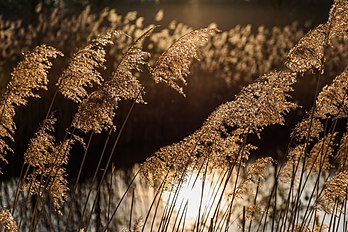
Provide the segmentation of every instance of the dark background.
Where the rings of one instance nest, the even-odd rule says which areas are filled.
[[[115,8],[118,13],[125,14],[131,10],[135,10],[150,23],[159,8],[164,10],[164,19],[162,23],[164,27],[172,20],[177,20],[195,28],[206,26],[215,21],[221,30],[226,30],[238,24],[243,25],[250,24],[255,28],[261,24],[267,27],[288,25],[296,19],[302,25],[309,21],[313,26],[326,21],[331,1],[308,0],[298,1],[273,0],[265,1],[258,0],[242,1],[205,0],[201,1],[176,1],[172,0],[156,2],[150,1],[113,1],[109,0],[95,1],[54,1],[0,0],[0,14],[9,19],[21,19],[25,22],[31,23],[36,21],[35,7],[40,2],[47,13],[62,3],[71,13],[80,12],[86,4],[90,4],[93,11],[97,12],[104,7]],[[208,74],[197,71],[189,78],[188,85],[185,89],[187,97],[183,97],[166,86],[148,83],[145,98],[147,105],[136,105],[122,135],[114,156],[114,162],[117,168],[127,168],[136,163],[141,162],[162,146],[177,142],[194,131],[201,126],[205,118],[219,105],[232,99],[242,86],[226,86],[222,80],[211,83]],[[7,155],[9,165],[2,165],[2,169],[5,174],[1,178],[18,175],[22,160],[22,156],[29,142],[47,111],[52,93],[44,93],[43,99],[30,101],[27,107],[18,108],[16,118],[19,126],[16,135],[15,154]],[[305,111],[310,108],[313,97],[313,92],[300,87],[294,92],[294,98],[305,107],[288,114],[286,126],[273,126],[266,129],[262,135],[262,142],[255,137],[250,140],[260,147],[257,154],[271,155],[275,157],[283,155],[288,143],[290,129],[298,119],[302,117]],[[58,97],[55,106],[66,110],[57,112],[59,127],[57,131],[57,137],[61,137],[73,114],[76,110],[76,106],[66,99]],[[106,132],[94,138],[87,160],[87,165],[84,172],[86,178],[93,171],[106,137]],[[81,147],[75,146],[72,152],[68,169],[71,177],[75,176],[82,157]],[[115,124],[120,127],[130,107],[131,102],[121,102],[115,120]],[[311,89],[314,82],[309,77],[303,79],[298,85],[304,85]],[[115,140],[118,129],[112,137],[111,141]],[[109,152],[112,144],[107,147]]]

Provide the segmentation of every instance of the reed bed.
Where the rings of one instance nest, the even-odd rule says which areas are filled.
[[[8,182],[1,186],[1,197],[7,195],[10,201],[0,201],[0,228],[5,231],[120,231],[157,231],[348,231],[347,202],[348,177],[347,166],[347,57],[348,1],[334,0],[326,23],[313,27],[306,33],[294,24],[281,29],[276,27],[270,30],[260,26],[254,34],[249,26],[237,26],[229,31],[221,32],[215,24],[197,30],[173,21],[165,30],[153,25],[143,26],[143,19],[133,11],[121,18],[114,10],[106,9],[99,15],[93,14],[88,7],[79,15],[65,20],[56,10],[47,15],[39,13],[37,25],[23,25],[21,21],[12,22],[1,19],[1,66],[4,73],[11,67],[11,62],[17,63],[10,73],[9,81],[1,94],[0,139],[0,158],[5,166],[13,152],[11,146],[17,142],[14,135],[20,124],[15,119],[17,109],[25,106],[46,91],[53,93],[40,126],[27,145],[23,163],[18,164],[21,172],[15,183]],[[198,129],[178,142],[162,147],[130,172],[126,184],[120,180],[123,173],[116,170],[113,162],[119,142],[134,109],[146,101],[146,83],[162,84],[184,96],[190,73],[202,71],[222,78],[228,86],[241,80],[247,83],[233,99],[217,107]],[[312,106],[292,129],[285,154],[278,158],[273,154],[253,155],[258,148],[253,142],[255,137],[262,141],[263,130],[274,125],[285,126],[287,115],[301,107],[291,96],[295,88],[307,88],[296,84],[305,77],[314,79]],[[75,111],[61,136],[56,136],[59,123],[54,103],[61,97],[75,105]],[[88,182],[81,181],[94,138],[104,133],[100,153],[96,154],[98,162]],[[75,179],[69,181],[66,168],[77,147],[83,150]],[[131,103],[121,124],[116,125],[115,117],[123,100]],[[20,49],[28,51],[17,64]],[[164,15],[161,10],[155,18],[159,23]],[[59,75],[51,78],[53,68],[60,70]],[[140,191],[149,193],[138,199]],[[17,44],[21,49],[15,48],[12,43]],[[64,39],[55,41],[56,36]],[[66,45],[65,40],[73,41]]]

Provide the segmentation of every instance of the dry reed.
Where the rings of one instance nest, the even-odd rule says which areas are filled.
[[[194,186],[200,179],[203,184],[198,211],[193,226],[194,231],[229,231],[234,223],[245,231],[323,231],[326,227],[330,231],[347,230],[347,131],[347,67],[338,75],[335,67],[343,61],[330,62],[330,57],[337,55],[343,59],[348,57],[346,51],[348,2],[344,0],[334,0],[327,22],[316,27],[303,36],[301,31],[295,34],[296,26],[281,30],[274,28],[271,33],[261,26],[256,35],[251,35],[251,27],[237,27],[228,32],[220,32],[214,25],[193,31],[184,24],[172,22],[167,29],[157,32],[153,26],[144,27],[142,18],[135,12],[130,12],[123,18],[107,8],[99,15],[93,15],[88,7],[72,21],[81,23],[77,27],[78,36],[87,35],[86,45],[77,50],[59,78],[56,86],[63,96],[78,104],[78,109],[63,140],[59,141],[55,136],[56,117],[47,116],[29,144],[24,156],[24,163],[28,168],[20,181],[22,190],[36,196],[29,227],[29,231],[35,231],[40,221],[52,221],[46,206],[53,204],[56,212],[64,214],[64,203],[70,200],[65,231],[70,230],[69,221],[77,188],[73,187],[73,199],[68,199],[69,190],[66,170],[69,160],[69,154],[75,142],[84,140],[77,136],[77,129],[85,133],[92,132],[79,170],[78,183],[93,134],[109,130],[102,153],[86,198],[81,200],[83,209],[77,226],[81,231],[89,230],[94,212],[104,213],[100,206],[102,185],[121,135],[135,103],[144,103],[144,87],[138,77],[146,64],[155,83],[162,82],[185,96],[184,89],[190,71],[201,68],[205,71],[223,73],[225,78],[249,71],[250,78],[260,74],[256,80],[243,88],[233,99],[219,106],[209,116],[200,128],[177,143],[162,147],[144,162],[136,173],[114,209],[107,207],[107,221],[102,223],[100,218],[95,219],[97,229],[108,230],[125,196],[133,190],[127,231],[144,231],[151,226],[151,231],[184,231],[187,222],[188,202],[182,201],[176,210],[181,188],[195,173]],[[64,54],[50,46],[42,45],[27,54],[14,70],[0,101],[0,159],[6,162],[5,154],[11,150],[6,140],[14,140],[16,125],[14,121],[15,107],[26,105],[29,97],[40,97],[36,91],[47,90],[48,71],[53,65],[50,60]],[[285,116],[298,107],[290,95],[296,83],[304,74],[313,76],[317,82],[312,108],[292,130],[284,160],[275,160],[266,156],[250,162],[252,154],[257,148],[249,137],[262,139],[263,131],[269,126],[286,124]],[[138,173],[142,173],[148,182],[158,187],[145,219],[134,222],[133,210],[135,199],[134,181],[138,178]],[[114,132],[116,111],[121,100],[131,100],[133,103],[108,155],[106,150]],[[50,17],[52,25],[46,24],[43,14],[39,15],[39,27],[49,35],[55,35],[54,29],[67,22],[54,11]],[[0,212],[0,227],[8,231],[17,231],[22,225],[17,226],[15,220],[17,215],[3,208]],[[104,78],[102,70],[107,68],[109,55],[120,51],[117,64],[109,78]],[[204,201],[204,185],[208,183],[207,176],[212,173],[218,175],[208,201]],[[277,43],[275,38],[282,38],[282,42],[278,44],[281,51],[267,50],[273,56],[265,60],[263,45]],[[1,30],[9,34],[21,27],[21,22],[17,21],[12,24],[7,22]],[[165,191],[170,191],[166,206],[160,211],[159,200]],[[336,76],[326,87],[319,88],[323,76]],[[30,26],[22,30],[33,30],[31,35],[17,34],[21,37],[35,38],[36,31]],[[104,155],[108,156],[102,175],[98,177]],[[62,28],[58,31],[67,39],[72,33]],[[2,52],[1,57],[14,56],[15,52]],[[155,18],[159,21],[164,17],[160,11]],[[116,42],[113,37],[128,33]],[[283,37],[291,33],[293,40]],[[344,125],[343,131],[338,129],[339,123]],[[110,201],[112,192],[112,187],[108,191]],[[150,215],[154,209],[153,218],[151,222]],[[97,187],[93,196],[95,180]],[[284,57],[284,66],[279,63]]]

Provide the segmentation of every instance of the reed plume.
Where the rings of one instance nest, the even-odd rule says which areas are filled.
[[[293,90],[292,86],[296,81],[296,75],[293,73],[285,71],[277,71],[261,76],[256,82],[251,84],[243,89],[241,91],[234,101],[227,103],[227,116],[229,117],[224,120],[230,127],[237,127],[248,130],[251,132],[257,132],[261,130],[266,126],[278,124],[283,125],[284,123],[284,115],[297,106],[295,103],[288,101],[289,96],[288,93]]]
[[[274,29],[274,38],[279,38],[279,44],[274,41],[265,44],[266,28],[259,27],[256,36],[252,35],[250,26],[238,28],[234,31],[216,35],[219,30],[212,28],[199,29],[182,36],[163,53],[149,69],[156,83],[163,82],[184,96],[184,90],[193,60],[199,59],[201,50],[207,57],[203,62],[208,71],[221,70],[234,78],[246,73],[254,78],[258,72],[266,73],[244,88],[233,100],[221,105],[211,113],[200,128],[179,142],[162,148],[156,152],[142,164],[141,172],[152,182],[164,180],[152,204],[157,204],[152,226],[158,217],[161,222],[160,229],[168,230],[176,199],[164,209],[163,218],[159,217],[161,195],[167,184],[174,185],[183,181],[192,172],[205,173],[218,168],[225,170],[226,175],[215,185],[218,190],[208,193],[212,201],[218,200],[220,192],[230,191],[228,184],[235,187],[227,202],[227,210],[219,201],[211,220],[210,231],[222,230],[225,222],[227,231],[236,207],[235,197],[253,198],[254,202],[239,218],[245,231],[246,220],[250,220],[249,231],[253,229],[252,220],[263,231],[268,231],[268,224],[272,223],[272,231],[320,231],[324,228],[316,219],[312,220],[312,213],[317,214],[317,207],[329,213],[347,215],[343,211],[347,198],[347,131],[343,136],[338,147],[334,142],[340,138],[335,127],[338,120],[347,117],[347,68],[319,93],[313,108],[312,115],[308,114],[293,130],[287,153],[288,160],[280,167],[275,165],[274,180],[265,173],[274,160],[269,157],[257,159],[254,163],[248,163],[249,156],[257,147],[251,144],[254,135],[261,137],[264,128],[275,124],[285,125],[284,116],[298,106],[290,100],[289,95],[296,81],[297,74],[317,70],[323,74],[327,45],[335,46],[334,39],[347,35],[347,1],[335,0],[327,23],[319,26],[303,37],[289,53],[283,70],[268,72],[273,66],[271,60],[282,60],[275,50],[279,49],[282,56],[302,31],[295,35],[294,29],[285,28],[282,33]],[[132,37],[125,37],[118,42],[127,48],[111,77],[105,81],[100,71],[105,68],[106,47],[119,32],[113,32],[101,35],[76,53],[58,81],[58,89],[66,97],[80,105],[71,125],[83,132],[101,133],[105,129],[111,129],[105,144],[106,149],[113,128],[115,112],[121,99],[143,104],[143,87],[136,77],[150,54],[143,50],[144,39],[152,33],[152,28],[139,36],[128,48]],[[44,122],[30,143],[24,157],[29,173],[22,188],[39,197],[32,216],[34,221],[35,212],[45,213],[46,199],[50,198],[57,212],[64,211],[62,205],[67,199],[68,191],[65,168],[71,146],[78,138],[74,136],[60,143],[53,136],[57,119],[50,115]],[[136,12],[130,12],[123,20],[113,11],[103,11],[102,18],[93,18],[88,10],[83,12],[77,21],[84,21],[81,30],[92,28],[97,31],[103,20],[107,19],[115,24],[122,23],[131,36],[142,32],[144,18],[137,18]],[[76,215],[84,221],[85,210],[90,211],[86,225],[81,231],[87,231],[96,214],[97,229],[103,226],[102,213],[102,184],[119,137],[117,137],[102,176],[98,181],[97,191],[91,210],[89,197],[94,188],[93,184],[103,159],[104,149],[89,188],[82,215]],[[13,100],[14,96],[7,94],[6,90],[1,104],[0,148],[10,149],[2,138],[12,138],[15,128],[13,120],[14,106],[26,104],[26,97],[38,96],[30,91],[20,100]],[[197,232],[207,227],[211,214],[203,199],[204,192],[202,187],[200,207],[196,220]],[[44,76],[51,65],[47,59],[61,54],[52,50],[38,56],[48,56],[38,59],[42,64],[29,71],[43,70],[39,75]],[[186,25],[173,23],[172,28],[155,37],[153,43],[164,34],[162,45],[174,38],[169,31],[181,32],[189,30]],[[338,170],[321,192],[323,171],[331,170],[333,157],[337,163]],[[4,209],[0,214],[0,226],[15,223],[11,214]],[[147,221],[132,223],[132,212],[128,231],[143,231]],[[173,231],[179,219],[178,231],[182,221],[189,219],[184,207],[175,219]],[[301,196],[309,185],[311,193],[307,205],[302,207]],[[110,216],[112,199],[110,195],[107,213],[108,227],[114,215]],[[206,52],[201,49],[211,38],[213,42]],[[27,82],[23,90],[14,84],[14,94],[26,90]],[[307,184],[312,176],[316,178],[314,187]],[[273,188],[267,185],[267,194],[261,188],[270,181]],[[89,93],[87,88],[99,86],[96,91]],[[83,171],[84,156],[77,179]],[[271,47],[267,53],[263,53],[263,47]],[[29,72],[15,74],[21,78]],[[280,186],[279,181],[290,183],[290,189],[285,183]],[[263,63],[252,59],[261,60],[272,56]],[[109,195],[113,192],[111,179]],[[36,89],[45,89],[46,83]],[[250,189],[256,185],[256,194]],[[246,176],[242,175],[243,169],[247,170]],[[215,60],[216,56],[222,56],[220,60]],[[329,230],[334,230],[336,226],[330,226]],[[71,210],[75,206],[72,199]],[[281,40],[292,35],[291,39]],[[133,210],[134,194],[131,205]],[[181,189],[177,188],[174,195]],[[37,211],[40,206],[42,211]]]
[[[258,159],[254,162],[249,164],[247,168],[247,173],[237,188],[236,193],[237,196],[241,197],[250,195],[251,188],[253,184],[257,184],[258,181],[263,180],[264,180],[266,176],[265,172],[273,162],[276,162],[270,157],[263,157],[265,158],[260,158]]]
[[[12,215],[10,211],[6,209],[2,209],[1,211],[0,209],[0,229],[2,229],[6,232],[15,232],[19,231],[15,220]]]
[[[325,24],[321,24],[301,38],[297,44],[291,49],[285,62],[286,66],[292,71],[301,73],[305,72],[309,70],[322,70],[322,63],[324,55],[324,50],[326,42],[326,35],[328,26]]]
[[[337,37],[346,36],[344,37],[348,36],[346,34],[348,30],[348,5],[346,1],[344,0],[335,0],[330,10],[328,22],[330,29],[328,37],[329,43],[331,46],[333,43],[333,39]]]
[[[257,133],[262,130],[265,126],[279,123],[283,124],[284,120],[283,115],[296,106],[296,104],[287,101],[287,92],[292,90],[291,85],[295,83],[295,75],[289,72],[273,72],[261,77],[258,81],[243,89],[235,100],[224,104],[211,114],[202,127],[194,133],[178,143],[162,148],[151,157],[143,164],[142,169],[144,174],[149,180],[154,179],[149,176],[165,175],[169,169],[180,176],[177,172],[185,172],[190,168],[199,167],[199,163],[210,155],[214,157],[210,160],[213,164],[235,162],[242,158],[246,160],[250,151],[255,148],[251,145],[243,144],[243,135],[250,133]],[[155,65],[150,71],[156,82],[162,81],[182,94],[184,94],[182,89],[177,82],[187,83],[185,79],[189,72],[189,66],[193,58],[198,58],[198,52],[200,47],[213,35],[219,30],[215,29],[201,29],[196,31],[186,34],[171,46],[160,56]],[[238,154],[242,145],[245,148],[241,154]],[[236,128],[230,132],[226,128]],[[204,40],[200,39],[202,32]]]
[[[335,159],[338,164],[338,169],[341,170],[347,169],[348,165],[348,156],[347,158],[348,150],[348,134],[346,131],[343,135],[339,144],[338,150],[335,156]],[[347,131],[347,128],[346,129]]]
[[[186,34],[180,38],[167,49],[157,60],[153,68],[149,68],[153,78],[156,83],[163,82],[177,91],[181,94],[185,96],[183,89],[181,85],[186,85],[186,79],[185,79],[190,72],[190,66],[193,59],[199,59],[200,53],[201,48],[207,43],[210,37],[216,34],[219,30],[215,28],[202,28],[204,29],[195,30],[191,32]]]
[[[330,85],[324,86],[316,99],[315,108],[312,117],[306,117],[299,122],[293,130],[291,136],[299,142],[304,143],[302,146],[311,142],[318,140],[313,146],[312,151],[308,154],[305,148],[304,148],[296,154],[296,157],[301,157],[303,158],[308,155],[308,161],[305,165],[308,169],[312,169],[313,166],[315,170],[323,169],[324,170],[330,168],[331,166],[328,159],[329,159],[333,152],[333,135],[329,133],[323,137],[321,133],[325,132],[323,123],[320,120],[331,118],[335,120],[345,118],[347,117],[347,75],[347,67],[343,72],[334,79]],[[288,155],[290,166],[293,165],[293,159],[298,160],[298,158],[291,157],[295,154],[291,151]],[[344,155],[341,153],[337,158],[341,160]],[[312,160],[317,158],[319,160]],[[343,139],[341,143],[344,143]],[[321,160],[322,157],[325,160]]]
[[[320,133],[324,132],[324,127],[322,123],[319,119],[315,118],[310,119],[312,118],[304,117],[301,122],[297,123],[297,124],[294,128],[291,134],[291,137],[296,139],[298,141],[302,141],[302,142],[306,140],[312,141],[314,139],[319,139],[320,137]]]
[[[279,176],[279,180],[284,183],[289,183],[293,180],[294,180],[294,173],[297,167],[298,168],[300,173],[301,165],[303,159],[303,155],[305,150],[305,144],[300,144],[294,147],[290,147],[287,156],[287,161],[285,162],[280,170]],[[297,175],[296,177],[295,175],[296,179],[295,180],[298,180]]]
[[[330,85],[325,86],[319,94],[316,100],[316,108],[314,114],[314,116],[320,119],[331,118],[331,117],[338,118],[348,118],[348,94],[347,96],[348,90],[348,65],[343,72],[334,79]]]
[[[335,212],[334,211],[336,207],[340,210],[336,210],[336,213],[339,214],[341,210],[344,210],[343,206],[347,205],[343,203],[347,200],[348,180],[348,173],[345,169],[341,171],[337,172],[324,186],[322,195],[319,198],[317,202],[317,207],[321,208],[322,209],[326,212],[330,214],[334,214]]]
[[[334,166],[330,163],[330,159],[332,159],[334,152],[334,140],[337,133],[332,134],[328,132],[328,134],[315,143],[309,153],[306,161],[306,165],[305,169],[309,171],[310,170],[313,172],[318,173],[324,170],[328,170]]]
[[[253,145],[244,143],[245,138],[248,134],[253,133],[259,134],[265,126],[284,123],[284,115],[296,106],[296,104],[289,102],[287,93],[292,90],[291,86],[296,80],[295,75],[289,72],[278,71],[267,74],[259,78],[259,80],[246,87],[238,94],[234,100],[221,105],[208,117],[201,128],[178,143],[173,144],[162,148],[156,152],[142,164],[142,169],[145,176],[151,180],[151,176],[154,177],[159,175],[164,176],[170,170],[175,175],[179,176],[189,170],[198,168],[204,160],[209,159],[209,163],[213,166],[222,168],[238,162],[247,160],[251,150],[257,149]]]
[[[41,96],[35,91],[43,90],[47,90],[48,78],[47,79],[48,71],[52,65],[50,58],[55,58],[58,56],[64,56],[61,52],[54,48],[46,45],[37,46],[31,53],[26,54],[24,58],[13,71],[11,74],[11,79],[1,97],[0,104],[0,108],[1,112],[0,117],[0,159],[6,162],[4,155],[11,150],[4,140],[6,138],[13,140],[13,135],[15,131],[16,127],[15,123],[13,119],[15,115],[15,107],[26,105],[29,97],[39,98]]]
[[[134,75],[134,71],[140,71],[140,67],[146,63],[146,59],[150,54],[142,50],[142,41],[151,33],[153,29],[150,29],[137,39],[125,54],[109,80],[105,81],[99,89],[91,93],[87,98],[82,101],[74,118],[72,123],[74,127],[84,132],[92,131],[96,133],[101,133],[103,129],[107,129],[114,126],[113,121],[118,102],[122,99],[133,99],[137,102],[142,102],[142,87],[140,83]]]
[[[199,167],[203,160],[208,159],[211,166],[222,168],[226,165],[215,165],[214,160],[219,158],[226,159],[224,163],[237,162],[239,153],[246,144],[242,142],[241,136],[251,133],[260,134],[264,127],[276,124],[284,124],[284,114],[295,108],[296,104],[288,101],[288,94],[296,80],[296,74],[312,70],[323,70],[324,52],[326,45],[326,34],[328,30],[327,25],[321,25],[308,33],[290,52],[286,61],[286,65],[291,71],[273,72],[260,78],[254,83],[245,88],[236,96],[235,100],[222,105],[212,113],[201,128],[178,143],[162,148],[146,161],[143,165],[143,170],[147,178],[153,179],[160,175],[164,177],[168,172],[177,177]],[[317,172],[331,167],[329,159],[333,151],[332,146],[333,136],[329,134],[312,148],[305,169],[312,169]],[[292,181],[295,168],[303,172],[301,163],[308,146],[301,143],[289,153],[289,159],[281,171],[280,179]],[[310,139],[319,139],[321,133],[324,129],[319,119],[308,119],[302,122],[293,133],[299,141],[305,140],[310,129]],[[262,173],[257,173],[252,180],[262,179]],[[248,155],[240,154],[244,160],[248,159]],[[225,141],[234,148],[227,148]],[[247,176],[243,183],[250,181]],[[315,126],[311,129],[313,121]],[[173,179],[167,178],[171,183]],[[231,141],[237,141],[234,145]],[[223,153],[225,147],[227,152]],[[219,153],[224,155],[219,157]],[[297,179],[301,183],[301,178]]]
[[[67,200],[68,187],[68,183],[66,179],[65,165],[67,165],[69,151],[72,145],[76,141],[73,139],[67,139],[62,142],[57,144],[55,138],[52,134],[54,133],[54,126],[57,120],[57,119],[50,115],[43,123],[32,139],[27,150],[24,155],[24,163],[31,167],[31,171],[26,178],[26,183],[22,184],[22,189],[28,191],[32,194],[43,197],[47,192],[55,207],[59,211],[62,205]]]
[[[98,36],[94,39],[90,41],[88,45],[80,49],[75,53],[71,59],[67,68],[59,78],[57,84],[60,92],[66,97],[79,104],[88,95],[86,87],[93,87],[93,85],[100,85],[103,81],[103,77],[99,70],[105,69],[106,55],[105,47],[110,44],[113,44],[112,38],[120,33],[116,31],[112,32],[109,32]]]

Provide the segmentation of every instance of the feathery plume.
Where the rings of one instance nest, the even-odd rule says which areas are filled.
[[[327,213],[328,213],[332,214],[336,204],[341,205],[344,207],[344,202],[347,198],[348,190],[348,171],[344,170],[339,172],[334,176],[332,178],[330,181],[325,183],[323,190],[323,194],[319,198],[317,202],[317,207],[321,208],[322,209]],[[340,210],[337,210],[337,213],[340,213]]]
[[[286,183],[290,183],[292,179],[298,180],[299,178],[297,174],[301,173],[302,165],[300,165],[300,162],[302,162],[304,156],[306,147],[305,144],[300,144],[293,148],[290,148],[289,152],[287,156],[287,160],[283,166],[280,171],[279,180],[282,182]]]
[[[106,54],[105,47],[110,44],[113,44],[112,38],[120,33],[116,31],[112,32],[109,32],[102,35],[99,35],[94,39],[86,46],[77,51],[73,56],[67,68],[59,78],[57,84],[60,92],[66,97],[79,104],[88,94],[85,87],[92,87],[93,83],[101,86],[103,79],[99,69],[105,69],[104,65],[106,61]]]
[[[185,178],[184,173],[190,170],[197,159],[193,154],[197,154],[199,149],[197,144],[198,144],[197,136],[199,136],[199,132],[185,138],[181,141],[161,148],[150,157],[142,165],[141,172],[153,185],[157,184],[157,181],[161,181],[161,178],[165,177],[170,170],[170,172],[167,178],[167,183],[172,183],[175,181],[180,181],[180,178]]]
[[[47,79],[48,71],[52,65],[50,58],[55,58],[58,56],[64,56],[61,52],[52,47],[44,45],[42,45],[33,49],[33,51],[29,52],[13,71],[11,74],[11,79],[1,97],[0,104],[0,159],[6,162],[4,155],[11,150],[3,139],[6,138],[13,140],[13,134],[16,128],[15,122],[13,121],[15,114],[15,107],[25,105],[27,104],[27,98],[32,97],[40,98],[40,96],[33,90],[47,90],[48,78]]]
[[[0,212],[0,229],[4,229],[5,232],[15,232],[19,231],[16,223],[10,211],[6,209],[2,209]]]
[[[204,29],[199,29],[186,34],[180,38],[167,49],[157,60],[153,68],[149,67],[152,76],[156,83],[163,82],[177,91],[181,94],[185,96],[183,89],[180,84],[186,85],[185,77],[189,74],[190,70],[189,70],[193,59],[199,59],[200,50],[208,41],[210,37],[216,34],[219,30],[215,28],[202,28]]]
[[[253,163],[248,166],[247,173],[246,177],[242,181],[237,188],[237,189],[236,193],[238,197],[242,197],[250,193],[250,188],[253,184],[257,183],[259,179],[264,179],[265,177],[265,172],[274,161],[271,157],[266,157],[264,158],[260,158],[258,159]]]
[[[263,129],[265,126],[284,123],[284,119],[283,115],[296,107],[296,104],[288,101],[286,97],[290,97],[287,93],[293,90],[292,86],[296,81],[294,73],[279,71],[266,74],[259,78],[257,81],[242,89],[240,93],[234,101],[226,103],[227,112],[225,112],[226,116],[225,123],[231,127],[236,127],[248,130],[251,132],[257,132]]]
[[[338,168],[341,170],[342,169],[346,169],[348,166],[348,133],[346,132],[345,132],[342,137],[340,143],[338,150],[335,156],[335,160],[336,160],[338,164]]]
[[[115,115],[115,110],[117,109],[120,98],[114,98],[106,92],[101,89],[93,92],[84,100],[82,102],[79,106],[78,110],[74,117],[72,124],[74,127],[86,133],[90,131],[97,133],[101,133],[103,129],[107,129],[113,126],[113,119]]]
[[[24,155],[24,163],[36,168],[40,169],[44,169],[47,162],[49,162],[47,159],[52,151],[54,150],[55,144],[55,138],[52,134],[54,131],[54,126],[57,120],[51,115],[44,121],[40,128],[35,134],[33,139],[31,139],[30,143]]]
[[[329,117],[342,118],[346,118],[348,115],[348,65],[343,72],[335,78],[331,84],[324,87],[317,97],[316,103],[316,107],[314,115],[319,118],[324,119]]]
[[[299,41],[290,51],[285,62],[285,64],[288,68],[294,72],[298,72],[302,73],[314,69],[321,70],[324,53],[324,49],[326,41],[327,25],[325,24],[321,24],[314,29],[310,31],[302,38]]]
[[[53,116],[49,116],[43,123],[39,130],[35,134],[34,138],[31,141],[27,150],[24,155],[24,163],[33,168],[26,178],[27,182],[22,185],[22,190],[29,190],[31,194],[42,196],[47,192],[53,201],[54,205],[58,211],[67,198],[68,184],[64,167],[68,162],[68,156],[71,146],[74,142],[74,139],[68,139],[56,145],[55,138],[52,134],[54,131],[54,125],[57,120]],[[43,183],[40,179],[45,180]],[[48,180],[48,183],[44,182]]]
[[[342,35],[346,35],[346,34],[348,30],[348,2],[345,0],[335,0],[334,3],[331,8],[330,11],[328,22],[330,28],[328,37],[330,45],[331,44],[332,46],[332,40],[336,37],[338,37]]]
[[[312,171],[317,173],[321,170],[327,170],[332,167],[329,160],[332,156],[334,151],[333,144],[336,134],[337,133],[333,134],[328,134],[322,138],[315,144],[314,145],[311,150],[306,161],[306,165],[305,169],[308,170],[312,170]]]
[[[86,133],[89,131],[93,131],[96,133],[101,133],[103,129],[107,129],[113,126],[113,120],[118,102],[122,99],[133,99],[137,102],[143,102],[142,97],[142,86],[133,74],[136,71],[140,71],[140,66],[145,64],[145,60],[150,54],[146,52],[142,51],[142,41],[151,33],[154,28],[151,28],[138,38],[128,50],[123,57],[110,80],[104,82],[102,86],[97,90],[93,92],[85,99],[82,102],[79,106],[78,111],[75,116],[72,123],[74,127],[81,130]]]
[[[142,46],[144,39],[150,35],[156,27],[151,27],[146,31],[138,38],[134,42],[132,46],[130,46],[127,52],[118,65],[110,80],[107,81],[103,87],[110,95],[114,97],[118,97],[126,100],[129,99],[134,99],[138,102],[143,102],[143,97],[142,99],[143,92],[142,90],[143,88],[138,80],[134,74],[134,72],[142,72],[141,67],[147,63],[146,58],[150,57],[150,53],[146,52],[142,50]]]
[[[7,99],[11,104],[20,105],[26,105],[28,97],[34,97],[39,98],[40,96],[32,91],[35,90],[47,90],[48,79],[47,77],[48,71],[51,67],[52,63],[48,58],[55,58],[58,56],[64,56],[61,52],[50,46],[42,45],[37,47],[31,52],[25,56],[23,61],[21,61],[11,74],[11,79],[7,87],[5,94],[3,95],[3,99]]]
[[[297,139],[299,141],[305,141],[307,138],[309,130],[310,130],[309,137],[309,141],[312,141],[314,138],[319,139],[320,135],[320,133],[324,131],[324,128],[322,123],[316,118],[312,118],[312,120],[309,118],[304,118],[303,120],[296,125],[291,134],[291,137],[293,137]]]
[[[256,82],[244,88],[234,101],[228,102],[220,106],[210,115],[201,128],[178,143],[170,145],[161,149],[143,163],[143,174],[151,181],[151,176],[165,176],[169,169],[175,175],[183,176],[179,174],[197,168],[201,163],[209,157],[209,163],[216,167],[224,167],[232,163],[247,160],[249,155],[250,151],[257,148],[244,142],[246,135],[254,132],[259,133],[266,125],[272,125],[277,123],[282,124],[284,120],[283,115],[297,105],[287,101],[287,92],[293,90],[291,86],[296,80],[294,74],[286,72],[274,72],[263,76]]]

